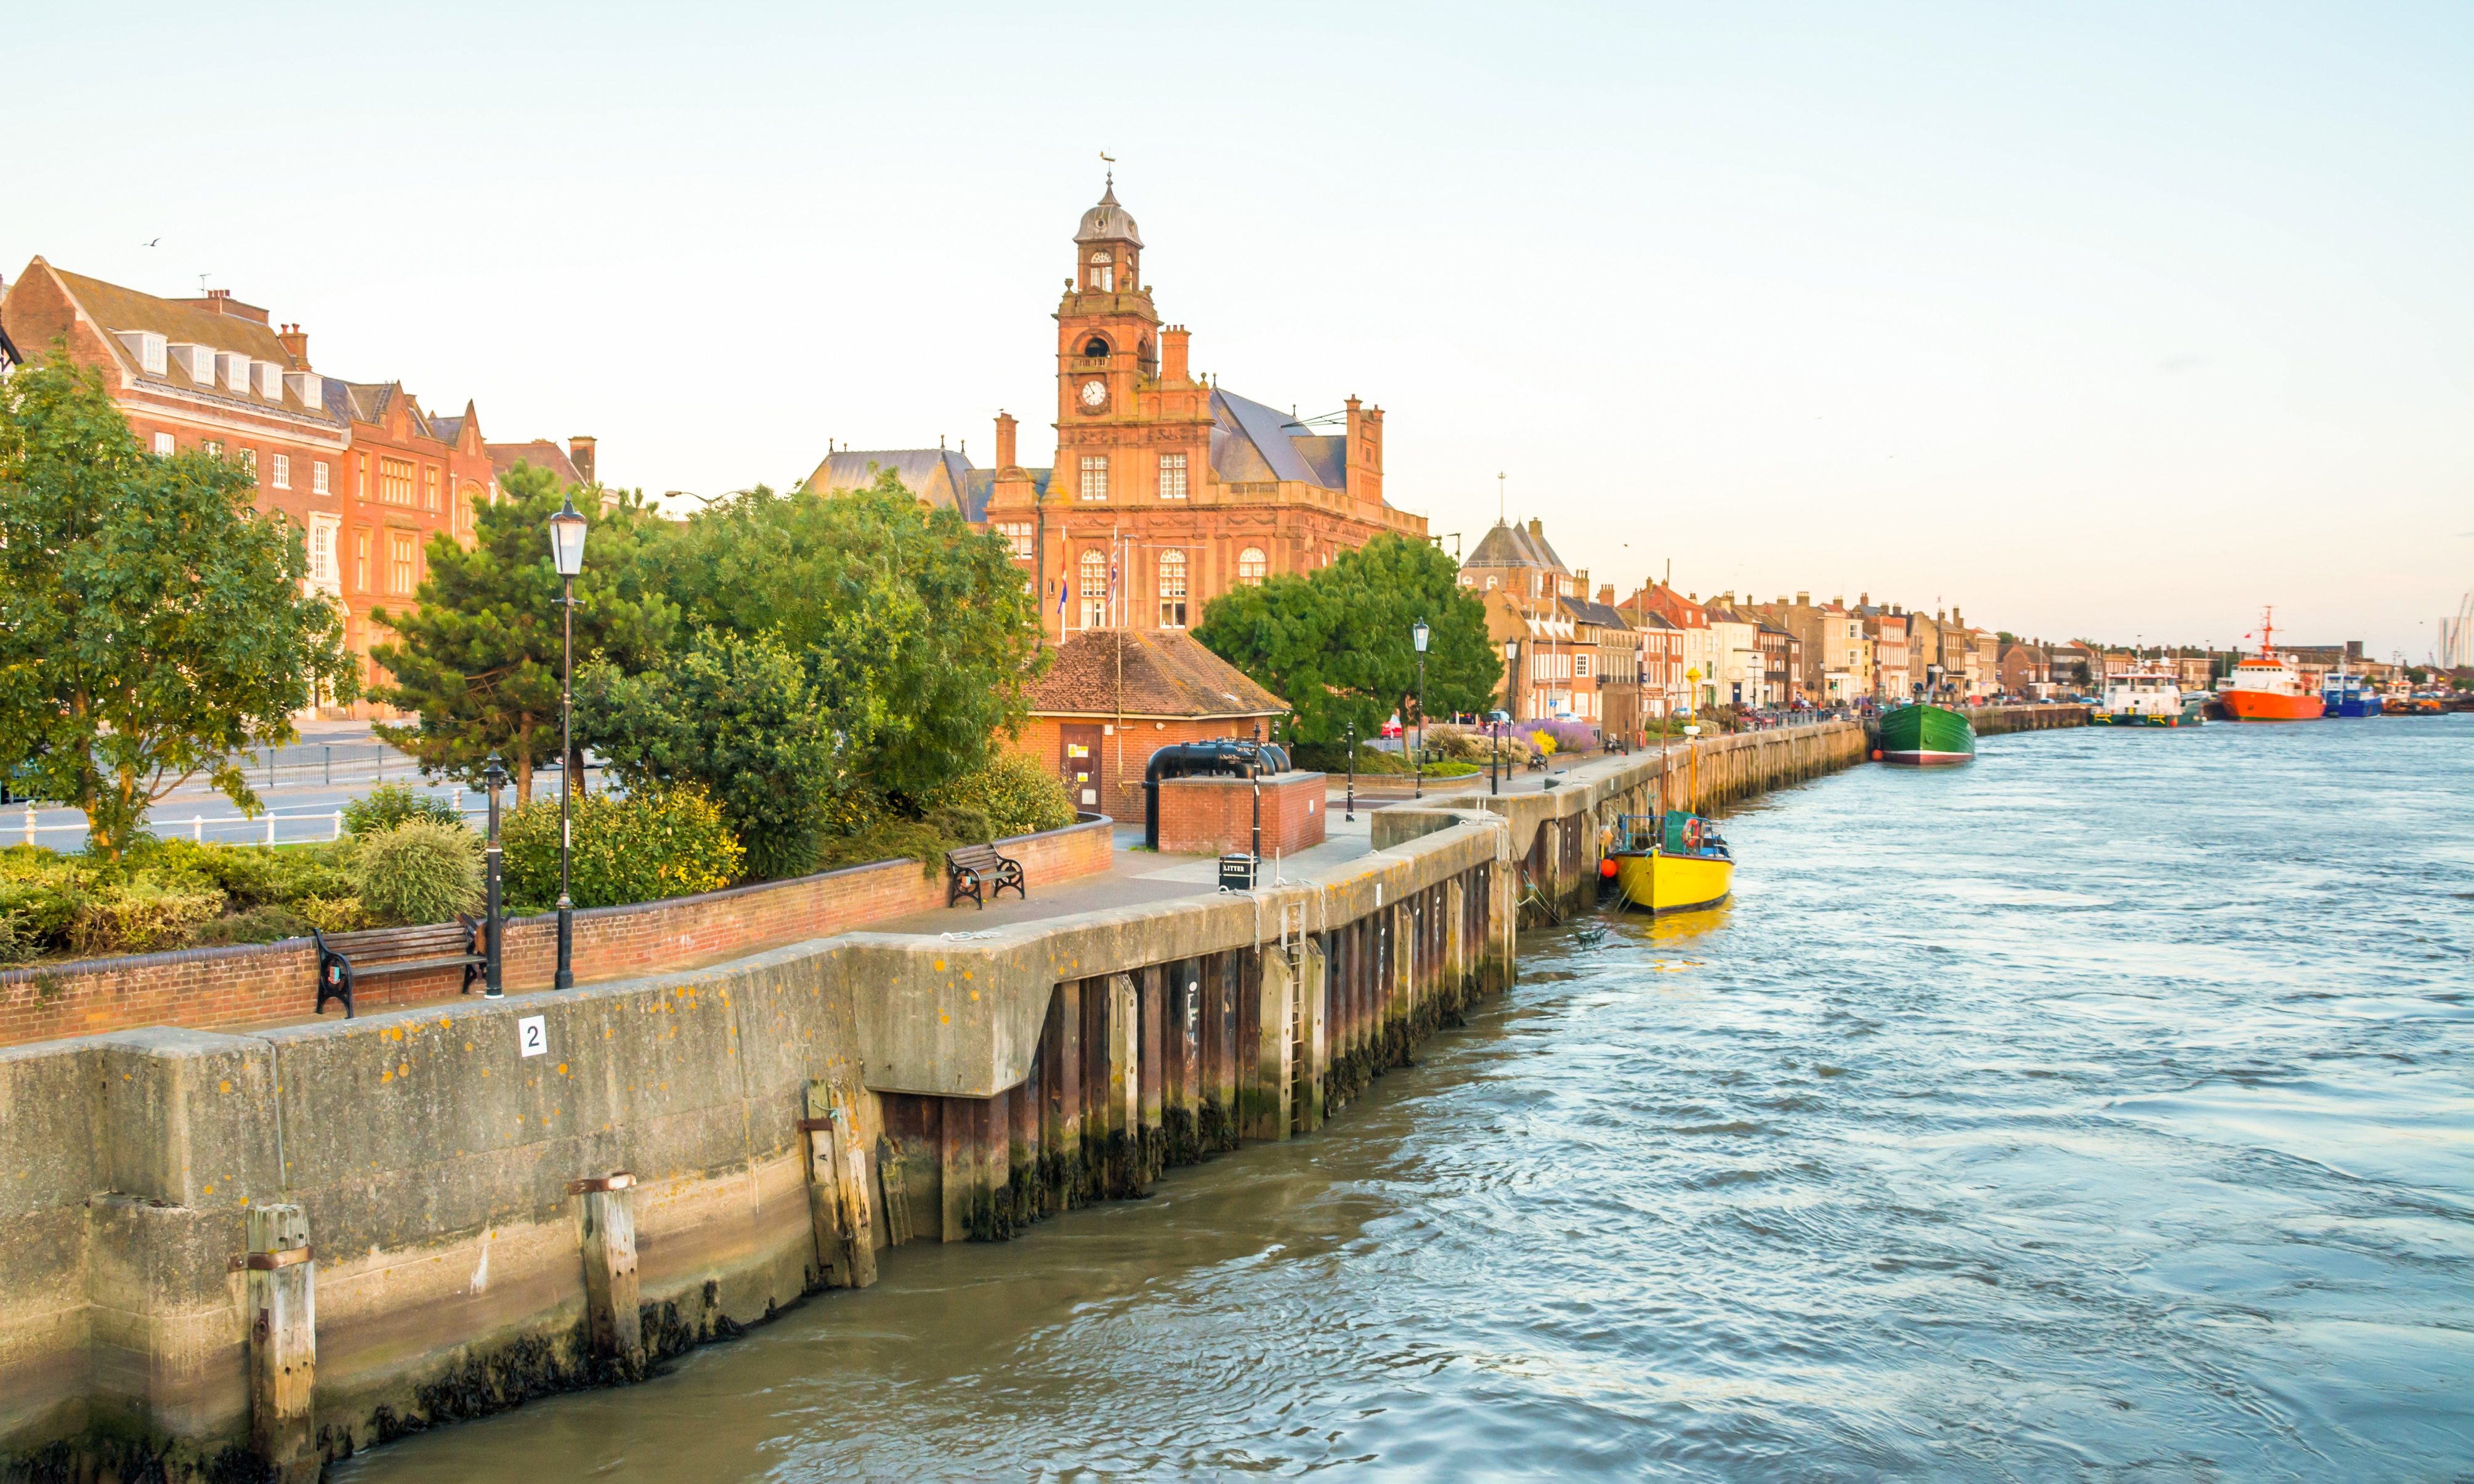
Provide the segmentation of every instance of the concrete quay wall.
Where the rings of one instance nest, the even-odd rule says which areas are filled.
[[[1511,975],[1505,827],[1490,815],[1440,815],[1415,843],[1275,888],[999,928],[966,939],[859,933],[795,944],[697,972],[244,1034],[156,1027],[0,1050],[0,1454],[23,1472],[178,1478],[266,1456],[252,1428],[271,1404],[252,1387],[255,1291],[245,1212],[297,1206],[307,1227],[314,1289],[314,1451],[318,1460],[559,1389],[636,1376],[661,1356],[763,1320],[810,1293],[872,1275],[875,1251],[905,1241],[1002,1237],[1053,1210],[1144,1190],[1164,1166],[1309,1130],[1414,1041]],[[593,1203],[621,1206],[632,1239],[622,1272],[594,1267]],[[623,1302],[627,1342],[603,1344],[604,1320]]]

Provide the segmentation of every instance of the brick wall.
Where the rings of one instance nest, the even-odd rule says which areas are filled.
[[[158,1024],[202,1029],[250,1024],[308,1012],[315,1002],[315,954],[308,942],[290,942],[114,958],[0,973],[0,1047]],[[574,969],[579,982],[619,979],[734,957],[943,906],[943,872],[924,877],[917,863],[906,860],[851,867],[809,877],[645,904],[583,910],[574,912]],[[1006,853],[1020,861],[1034,885],[1105,871],[1111,866],[1113,824],[1104,818],[1001,842]],[[555,968],[555,915],[512,921],[505,937],[505,985],[512,990],[551,985]],[[356,1010],[409,1003],[455,994],[463,979],[461,968],[366,980],[355,990]]]
[[[1246,779],[1190,777],[1164,781],[1160,786],[1160,850],[1162,854],[1214,855],[1250,849],[1254,803],[1253,782]],[[1292,856],[1325,839],[1325,795],[1329,781],[1324,773],[1291,771],[1262,781],[1262,850],[1265,858]]]

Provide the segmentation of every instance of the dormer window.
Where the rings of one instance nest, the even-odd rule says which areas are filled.
[[[251,389],[251,356],[231,353],[218,353],[215,358],[218,374],[226,390],[245,394]]]
[[[143,373],[163,377],[168,371],[167,338],[161,334],[143,330],[125,330],[115,332],[116,336],[138,361]]]

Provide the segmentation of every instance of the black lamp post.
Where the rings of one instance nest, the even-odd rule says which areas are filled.
[[[484,998],[502,997],[502,855],[500,836],[500,793],[507,775],[499,756],[494,751],[489,757],[482,774],[488,791],[487,832],[485,850]]]
[[[1413,626],[1413,639],[1418,657],[1418,733],[1417,753],[1413,760],[1413,797],[1422,797],[1422,782],[1423,739],[1425,722],[1423,686],[1425,662],[1430,631],[1426,622],[1422,618]]]
[[[557,903],[557,962],[554,986],[560,989],[572,988],[572,906],[570,887],[571,807],[574,766],[571,728],[571,688],[573,580],[580,573],[587,527],[586,519],[574,508],[570,495],[548,523],[554,565],[563,581],[562,728],[560,891]]]
[[[1354,822],[1354,757],[1355,743],[1354,721],[1346,722],[1347,765],[1347,780],[1346,805],[1346,820]]]

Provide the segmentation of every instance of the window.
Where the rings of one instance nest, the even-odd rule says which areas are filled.
[[[1108,592],[1108,565],[1105,553],[1098,549],[1085,550],[1079,558],[1079,588],[1082,628],[1105,627]]]
[[[1006,523],[999,527],[1000,532],[1007,541],[1011,555],[1020,559],[1029,559],[1033,556],[1034,525],[1031,523]]]
[[[202,449],[212,457],[221,458],[224,453],[224,446],[221,441],[213,440],[202,442]]]
[[[1159,454],[1159,498],[1166,499],[1183,499],[1187,498],[1187,455],[1182,452]]]
[[[354,590],[365,593],[370,590],[371,536],[367,531],[356,532]]]
[[[312,518],[308,554],[309,577],[315,583],[330,583],[334,575],[334,527],[326,522]]]
[[[257,450],[244,447],[239,452],[242,465],[250,474],[255,481],[257,475],[258,464]]]
[[[273,456],[273,466],[272,488],[287,490],[291,488],[290,475],[290,462],[287,454],[278,453]]]
[[[1159,625],[1164,628],[1182,628],[1186,626],[1186,600],[1188,592],[1187,560],[1183,551],[1171,550],[1160,553],[1157,574]]]
[[[1092,255],[1088,284],[1090,292],[1113,292],[1113,265],[1110,253],[1103,251]],[[1104,351],[1097,353],[1086,352],[1086,353],[1107,353]]]
[[[436,466],[424,466],[423,470],[424,480],[423,504],[424,510],[434,513],[440,511],[439,471]]]
[[[396,594],[411,594],[415,587],[415,542],[412,533],[403,531],[389,531],[389,575],[388,592]]]
[[[1104,455],[1083,455],[1080,459],[1080,475],[1079,498],[1086,500],[1104,500],[1108,496],[1108,458]]]
[[[380,499],[382,503],[409,508],[413,502],[413,482],[414,467],[410,461],[381,456],[380,461]]]
[[[1589,674],[1589,658],[1585,653],[1574,656],[1575,673],[1577,677],[1586,678]]]
[[[171,456],[175,451],[175,440],[172,434],[165,432],[157,432],[153,438],[154,452],[159,456]]]
[[[323,496],[330,494],[330,485],[329,465],[324,461],[312,461],[312,493]]]
[[[1260,585],[1268,573],[1268,563],[1266,555],[1260,548],[1249,547],[1240,552],[1238,560],[1238,580],[1249,585]]]

